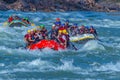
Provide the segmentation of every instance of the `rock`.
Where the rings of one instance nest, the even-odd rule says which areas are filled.
[[[63,0],[65,1],[61,0],[2,0],[1,2],[0,0],[1,5],[0,3],[0,10],[6,10],[11,9],[15,10],[28,11],[48,11],[46,12],[55,11],[67,11],[80,10],[95,11],[107,11],[105,12],[114,11],[120,11],[120,3],[110,0],[111,1],[107,0],[102,1],[104,0]]]
[[[5,3],[10,4],[16,2],[18,0],[3,0]]]
[[[0,5],[0,10],[6,11],[7,10],[9,9],[5,6],[3,5]]]
[[[104,7],[105,7],[112,11],[115,10],[113,11],[117,10],[115,11],[120,11],[120,1],[115,3],[114,1],[109,1],[105,0],[107,1],[97,2]]]
[[[0,10],[7,11],[5,10],[9,10],[5,4],[5,3],[1,1],[0,4]]]

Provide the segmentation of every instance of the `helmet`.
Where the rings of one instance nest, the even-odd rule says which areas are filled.
[[[64,21],[67,22],[69,22],[69,20]]]
[[[40,26],[36,26],[36,28],[40,28]]]
[[[89,29],[89,27],[87,25],[85,28]]]
[[[68,34],[67,30],[65,29],[61,32],[64,34]]]
[[[93,28],[95,27],[91,26],[89,27]]]
[[[28,18],[25,18],[25,20],[28,20]]]
[[[28,18],[23,18],[24,20],[28,20]]]
[[[77,26],[77,24],[74,24],[74,26]]]
[[[35,30],[33,29],[30,30],[31,32]]]
[[[62,33],[62,30],[59,30],[58,33]]]
[[[46,27],[42,24],[42,25],[39,26],[42,28]]]
[[[55,26],[55,24],[51,25],[54,26]]]
[[[38,29],[34,28],[33,27],[33,31],[36,31]]]
[[[56,18],[56,21],[60,21],[60,18]]]
[[[26,31],[29,33],[32,31],[30,30]]]
[[[68,34],[68,32],[63,33],[66,34]]]

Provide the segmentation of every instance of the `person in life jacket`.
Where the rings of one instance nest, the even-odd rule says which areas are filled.
[[[89,32],[89,28],[87,27],[85,27],[85,34],[88,34]]]
[[[61,30],[67,29],[65,27],[65,24],[63,24],[58,28],[58,31]]]
[[[56,20],[54,24],[55,24],[57,30],[61,25],[61,23],[60,18],[56,18]]]
[[[59,28],[58,33],[58,39],[59,43],[65,47],[66,49],[69,45],[69,36],[67,31],[64,27],[60,27],[62,28]]]
[[[47,35],[48,36],[47,34],[47,30],[44,25],[40,25],[41,29],[41,34],[42,32],[43,39],[48,39]]]
[[[69,21],[70,20],[66,20],[65,23],[65,27],[66,29],[70,28]]]
[[[35,39],[33,43],[36,43],[42,40],[43,38],[41,31],[36,29],[35,27],[34,32],[34,39]]]
[[[92,25],[89,30],[90,33],[95,35],[96,36],[97,36],[97,32],[96,31],[93,27]]]
[[[56,29],[56,27],[53,23],[52,28],[50,32],[50,39],[58,41],[56,40],[58,33]]]
[[[31,29],[30,36],[28,40],[30,45],[34,44],[35,40],[35,36],[34,38],[35,33],[34,29]]]
[[[10,16],[8,19],[8,21],[9,23],[13,21],[14,20],[13,16]]]
[[[26,48],[27,48],[32,44],[33,44],[34,41],[33,36],[34,38],[34,34],[33,30],[28,30],[26,35],[24,36],[24,40],[26,43]]]
[[[27,24],[30,24],[29,20],[27,19],[29,18],[23,18],[22,21],[23,22]]]
[[[24,41],[28,44],[29,43],[28,39],[30,36],[30,30],[28,30],[26,35],[24,37]]]
[[[77,24],[73,24],[73,27],[72,25],[70,29],[70,33],[72,36],[76,36],[78,33],[78,25]]]
[[[61,28],[61,23],[57,22],[54,23],[56,27],[56,29],[57,31],[60,26]]]
[[[61,25],[61,23],[60,18],[56,18],[56,22],[55,23],[57,22],[58,23]]]
[[[66,34],[69,34],[69,32],[65,25],[66,24],[62,24],[60,28],[59,27],[58,31],[61,31]]]
[[[36,33],[37,37],[38,35],[39,41],[43,39],[43,38],[42,34],[40,30],[37,30]]]
[[[70,39],[68,38],[70,37],[68,32],[67,29],[64,29],[62,32],[66,37],[67,40],[66,47],[69,47],[70,43],[69,42]]]
[[[86,26],[82,25],[79,30],[80,35],[81,34],[84,34],[85,32],[85,27]]]

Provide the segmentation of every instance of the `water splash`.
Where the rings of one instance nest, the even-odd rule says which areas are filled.
[[[105,50],[105,47],[97,42],[98,41],[92,40],[90,41],[88,41],[82,48],[82,50],[94,50],[98,49],[101,50]]]

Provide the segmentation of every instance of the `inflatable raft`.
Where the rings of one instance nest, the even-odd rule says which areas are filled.
[[[48,48],[56,50],[65,49],[65,47],[61,45],[57,42],[54,40],[42,40],[30,46],[29,47],[30,51],[31,50],[39,49]]]
[[[95,39],[95,36],[92,34],[81,34],[83,35],[79,35],[70,37],[70,41],[73,42],[77,42],[84,41],[88,40]]]
[[[20,20],[13,20],[13,21],[9,23],[9,27],[20,27],[24,26],[27,27],[27,24],[23,22]]]

